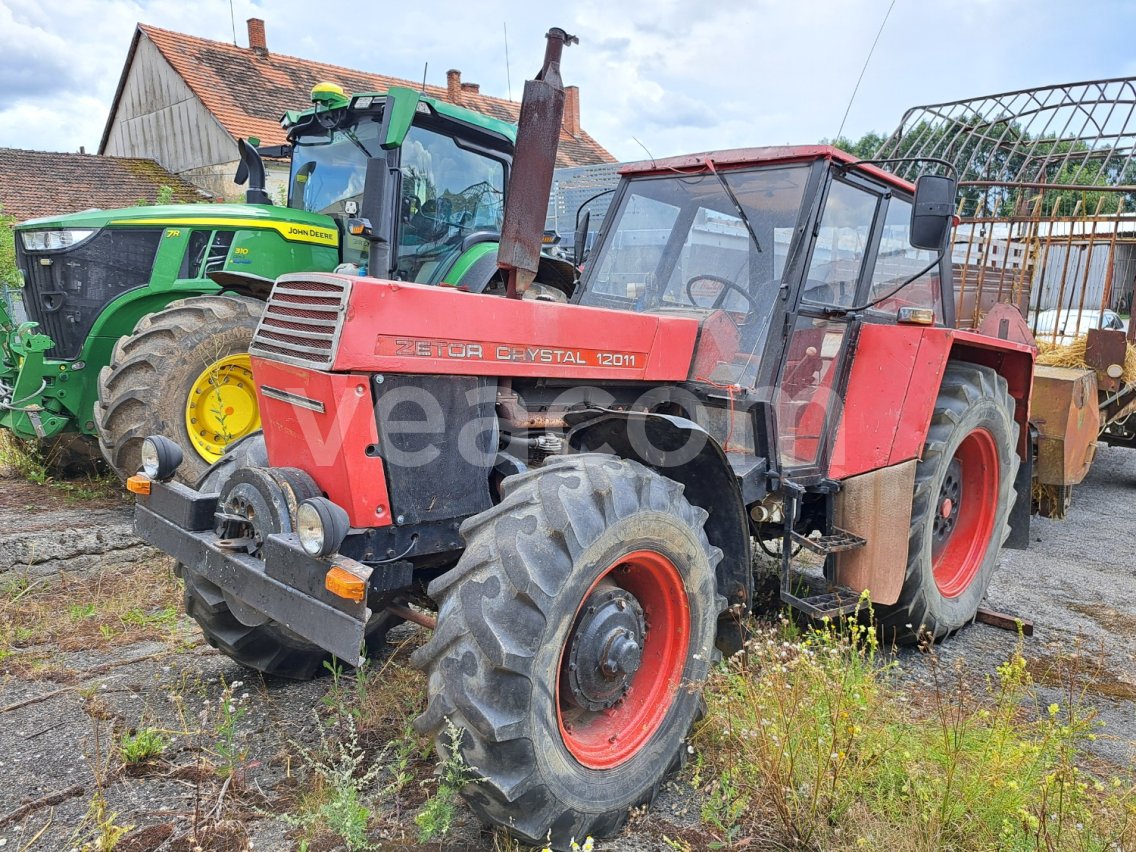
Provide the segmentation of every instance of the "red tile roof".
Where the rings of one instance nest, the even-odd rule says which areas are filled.
[[[379,74],[375,74],[269,52],[262,52],[139,24],[134,43],[141,34],[147,36],[202,102],[234,138],[258,137],[263,145],[281,144],[287,140],[278,122],[285,111],[305,108],[310,102],[310,92],[315,83],[332,81],[350,92],[384,91],[395,85],[419,88],[421,83]],[[575,136],[562,129],[556,166],[576,166],[612,162],[616,159],[583,130]],[[466,88],[461,92],[462,106],[514,123],[518,118],[520,103],[484,95]],[[446,87],[426,85],[426,95],[448,101]]]
[[[173,190],[171,201],[190,202],[211,200],[192,184],[170,173],[151,159],[110,157],[84,154],[35,151],[0,148],[0,205],[5,215],[14,217],[17,222],[40,217],[57,215],[95,208],[111,209],[131,206],[142,200],[148,203],[156,202],[160,187],[167,186]]]

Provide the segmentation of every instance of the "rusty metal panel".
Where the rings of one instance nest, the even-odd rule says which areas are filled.
[[[900,464],[880,469],[844,480],[835,503],[835,522],[838,527],[866,539],[865,547],[836,554],[836,582],[857,591],[870,590],[872,603],[893,604],[898,600],[907,566],[913,492],[917,461],[913,459]]]
[[[1036,341],[1020,310],[1015,306],[1004,303],[998,303],[991,306],[981,320],[977,329],[978,333],[1004,340],[1009,340],[1027,345],[1036,350]]]
[[[1122,385],[1121,378],[1127,354],[1127,342],[1124,331],[1112,329],[1090,329],[1087,333],[1085,363],[1096,371],[1098,388],[1111,392],[1119,390]]]
[[[1097,397],[1096,373],[1092,370],[1037,365],[1035,369],[1033,393],[1031,399],[1031,420],[1038,430],[1037,456],[1035,479],[1039,484],[1063,487],[1080,483],[1087,473],[1095,453],[1095,445],[1101,426]]]

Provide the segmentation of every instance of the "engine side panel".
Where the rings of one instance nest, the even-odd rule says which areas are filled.
[[[332,369],[344,371],[563,378],[610,381],[683,381],[689,372],[698,326],[697,319],[631,313],[535,300],[516,300],[413,284],[356,278],[351,281],[350,299]],[[445,319],[446,337],[437,336],[439,317]]]
[[[384,462],[389,479],[392,513],[400,525],[467,517],[490,508],[489,476],[496,458],[498,441],[498,422],[495,415],[496,383],[480,377],[389,375],[374,390],[377,397],[375,415],[379,436],[377,450]]]

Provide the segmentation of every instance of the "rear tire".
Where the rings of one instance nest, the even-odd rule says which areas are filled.
[[[196,481],[216,458],[205,458],[197,449],[188,431],[186,407],[195,385],[209,366],[246,353],[263,309],[263,303],[244,297],[228,295],[207,295],[176,301],[161,311],[142,317],[132,334],[122,338],[116,343],[110,364],[99,372],[99,395],[93,411],[102,452],[109,465],[123,478],[138,472],[141,443],[150,434],[162,434],[179,444],[185,456],[176,478],[187,485]],[[223,439],[231,443],[259,428],[259,415],[252,419],[244,416]],[[256,410],[254,387],[242,388]]]
[[[917,641],[922,637],[941,639],[972,621],[986,593],[1003,542],[1009,534],[1008,518],[1015,499],[1014,483],[1020,461],[1017,451],[1019,428],[1014,418],[1015,402],[1008,392],[1006,380],[989,367],[954,361],[947,365],[921,459],[916,468],[907,569],[899,599],[895,605],[875,607],[884,638],[902,644]]]
[[[439,754],[448,754],[451,732],[461,730],[460,752],[478,780],[467,783],[461,792],[483,820],[504,827],[525,842],[567,849],[572,839],[611,836],[624,825],[629,809],[650,802],[666,774],[680,765],[687,749],[684,739],[702,703],[698,691],[712,664],[718,616],[727,603],[716,589],[714,569],[722,552],[709,544],[703,529],[707,514],[684,499],[682,486],[634,462],[594,453],[557,459],[537,470],[505,479],[502,503],[462,524],[466,548],[456,567],[430,584],[429,593],[439,605],[438,626],[430,640],[413,654],[412,663],[427,671],[429,704],[415,726],[434,737]]]

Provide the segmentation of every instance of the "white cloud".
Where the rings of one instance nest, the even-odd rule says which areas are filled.
[[[583,126],[621,160],[645,156],[635,136],[657,156],[715,148],[818,141],[835,135],[857,78],[890,0],[747,0],[726,4],[698,4],[673,0],[583,0],[559,10],[518,0],[365,4],[343,0],[234,0],[237,40],[245,45],[245,18],[265,18],[269,50],[417,80],[429,62],[428,82],[443,85],[447,68],[457,67],[486,94],[505,96],[509,89],[502,24],[507,22],[512,96],[519,98],[523,80],[539,69],[546,27],[557,24],[580,36],[581,44],[564,52],[565,81],[580,85]],[[1020,0],[897,0],[848,118],[845,135],[891,130],[909,106],[1055,82],[1134,73],[1127,35],[1136,23],[1136,9],[1115,0],[1085,0],[1071,16],[1067,4]],[[75,0],[54,8],[33,0],[0,0],[0,145],[63,150],[96,147],[136,21],[227,42],[234,36],[229,0]]]

